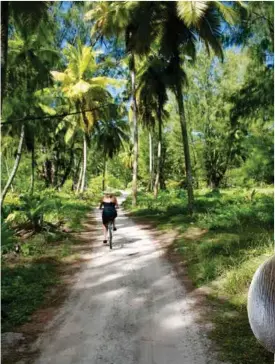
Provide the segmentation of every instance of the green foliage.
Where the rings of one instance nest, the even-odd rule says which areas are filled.
[[[208,298],[213,309],[213,313],[212,318],[215,328],[210,334],[210,338],[217,343],[220,360],[229,361],[234,364],[247,363],[252,364],[256,364],[260,362],[266,364],[270,363],[273,359],[273,355],[264,349],[251,332],[251,328],[247,319],[247,312],[246,305],[239,305],[220,299],[215,295]],[[255,268],[254,273],[258,265],[253,268]]]
[[[2,324],[2,330],[5,331],[11,330],[13,326],[25,322],[33,311],[43,302],[46,291],[55,284],[57,283],[56,264],[46,263],[34,263],[16,266],[14,269],[7,266],[2,267],[2,311],[3,315]]]
[[[53,198],[49,196],[49,191],[45,191],[41,194],[27,195],[20,195],[20,203],[19,210],[13,211],[7,216],[6,221],[10,223],[14,226],[27,224],[35,231],[39,231],[43,228],[44,224],[44,217],[47,212],[54,212],[54,214],[57,218],[57,220],[60,220],[60,213],[62,205],[60,200],[57,198]]]
[[[59,230],[44,230],[34,234],[26,240],[21,241],[20,237],[16,238],[6,222],[2,222],[1,226],[2,244],[2,327],[3,331],[11,330],[16,326],[27,321],[31,314],[44,302],[46,294],[50,289],[58,284],[58,266],[63,263],[63,259],[69,256],[74,256],[75,252],[72,248],[76,243],[70,235]],[[61,220],[67,227],[76,231],[82,229],[82,222],[87,212],[91,210],[92,205],[90,200],[81,200],[77,197],[63,193],[58,193],[54,190],[49,189],[41,192],[40,197],[38,195],[23,197],[19,200],[16,200],[19,208],[30,208],[28,215],[32,221],[37,221],[37,216],[41,216],[43,210],[44,221],[54,223]],[[21,251],[16,260],[12,259],[11,255],[7,254],[10,250],[14,248],[15,243],[20,243]],[[15,199],[8,195],[7,201],[14,202]],[[18,212],[27,216],[24,210]],[[98,203],[94,199],[93,204]],[[43,209],[39,208],[43,203]]]
[[[23,118],[25,125],[25,135],[20,165],[2,210],[3,303],[5,313],[4,330],[24,321],[43,300],[47,289],[57,282],[56,263],[72,253],[73,241],[61,231],[64,227],[77,231],[82,229],[81,224],[85,214],[97,204],[102,194],[102,175],[106,167],[105,185],[119,195],[119,190],[132,187],[133,147],[137,140],[133,138],[132,109],[127,102],[131,100],[131,82],[125,83],[121,79],[130,79],[130,72],[136,72],[136,94],[139,117],[138,205],[133,214],[156,222],[160,229],[178,229],[179,235],[174,248],[181,252],[188,265],[189,274],[196,285],[212,285],[215,292],[228,296],[226,309],[217,311],[216,339],[233,363],[256,363],[263,354],[248,331],[247,319],[244,313],[246,288],[255,268],[271,251],[271,233],[273,222],[273,200],[268,186],[273,183],[273,68],[266,65],[266,55],[273,55],[273,3],[251,2],[243,8],[238,1],[228,6],[220,2],[195,3],[179,2],[119,2],[69,3],[64,7],[57,3],[37,3],[24,9],[18,2],[9,2],[10,12],[9,23],[2,34],[9,36],[7,59],[3,110],[2,160],[4,165],[0,184],[5,185],[12,171]],[[187,210],[186,171],[183,144],[187,147],[183,121],[186,121],[196,201],[192,217]],[[33,236],[21,242],[21,253],[16,261],[9,262],[14,244],[19,241],[12,229],[19,233],[31,229]],[[159,171],[161,190],[157,198],[145,193]],[[151,156],[146,126],[153,126],[157,120],[160,126],[159,131],[150,128],[153,146]],[[243,48],[235,47],[222,51],[222,42],[230,37],[230,45],[242,44]],[[87,143],[87,173],[81,176]],[[160,165],[157,160],[158,140],[162,143]],[[221,25],[235,22],[234,26],[221,33]],[[236,312],[236,320],[230,320],[225,314]],[[52,262],[36,261],[42,257],[51,258]],[[220,306],[219,297],[214,297],[212,302]],[[213,191],[198,189],[205,186],[212,187]],[[130,197],[124,205],[131,210]],[[80,186],[81,194],[75,193],[78,182]],[[212,56],[211,51],[224,61]],[[150,171],[149,159],[154,166]],[[89,186],[83,191],[86,181]]]
[[[99,196],[102,192],[102,176],[98,176],[90,179],[88,186],[88,191],[93,195],[97,195]]]
[[[151,194],[139,193],[137,209],[133,209],[129,199],[125,202],[125,206],[132,211],[132,215],[146,220],[153,223],[158,229],[170,229],[179,233],[172,247],[173,251],[178,252],[187,266],[187,273],[197,287],[208,285],[212,293],[208,296],[214,309],[213,316],[215,326],[211,333],[211,337],[219,344],[219,351],[221,359],[228,360],[235,364],[244,362],[254,364],[258,363],[260,359],[267,363],[270,358],[269,354],[258,344],[250,329],[247,316],[246,305],[247,290],[257,267],[273,253],[273,216],[274,210],[273,189],[269,188],[263,189],[235,189],[222,190],[197,190],[194,216],[189,215],[187,209],[187,200],[185,191],[177,190],[166,192],[161,192],[160,196],[155,200]],[[247,351],[247,345],[252,348]],[[241,350],[239,346],[241,342]]]
[[[46,198],[43,198],[38,195],[34,195],[30,196],[28,195],[24,195],[20,197],[22,202],[21,205],[23,210],[26,215],[27,220],[31,223],[33,229],[37,231],[42,228],[44,220],[44,215],[49,206],[47,202]]]
[[[14,249],[15,244],[16,240],[14,233],[9,227],[7,223],[1,220],[1,252],[4,254]]]
[[[109,186],[111,188],[118,189],[122,189],[124,188],[123,183],[119,178],[117,178],[110,174],[108,174],[107,177],[107,186]]]

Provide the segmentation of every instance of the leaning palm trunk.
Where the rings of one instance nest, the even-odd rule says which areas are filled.
[[[137,201],[137,186],[138,164],[138,126],[137,121],[138,117],[137,112],[136,91],[135,84],[135,72],[134,55],[132,55],[133,59],[133,64],[131,72],[131,76],[132,96],[133,120],[133,145],[134,143],[133,150],[133,169],[132,190],[132,205],[136,207]]]
[[[22,151],[24,138],[25,132],[25,127],[23,123],[21,127],[21,132],[19,142],[17,153],[13,169],[4,189],[1,198],[1,208],[2,208],[6,195],[12,183],[15,176],[20,162]]]
[[[5,162],[8,179],[10,176],[10,175],[8,163],[7,159],[5,157]],[[11,183],[11,189],[13,193],[14,191],[14,189],[12,184]]]
[[[74,159],[74,165],[76,168],[74,171],[73,181],[72,186],[72,191],[77,191],[78,183],[79,169],[80,171],[81,165],[81,157],[78,162],[77,164],[76,159]]]
[[[87,146],[86,135],[84,135],[83,140],[83,172],[81,185],[80,192],[82,193],[84,192],[86,177],[87,159]]]
[[[30,193],[32,196],[34,189],[34,183],[35,167],[35,158],[34,147],[32,147],[31,154],[31,178]]]
[[[150,181],[149,190],[152,191],[153,187],[153,154],[152,139],[152,135],[150,131],[149,133],[149,167]]]
[[[77,194],[79,192],[82,179],[83,173],[83,164],[80,168],[79,178],[78,181],[76,189]]]
[[[187,180],[188,203],[188,209],[191,214],[193,211],[194,197],[193,193],[192,178],[192,173],[191,162],[189,146],[188,139],[187,127],[184,109],[183,97],[181,87],[181,85],[177,85],[177,92],[176,96],[179,110],[180,121],[183,141],[184,152],[185,160],[185,164]]]
[[[162,122],[160,114],[158,117],[158,127],[159,131],[158,140],[158,146],[157,165],[157,170],[155,182],[154,187],[154,198],[157,198],[159,185],[160,176],[161,160],[161,154],[162,136]]]

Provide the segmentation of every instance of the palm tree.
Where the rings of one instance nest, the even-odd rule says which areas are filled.
[[[24,1],[26,2],[18,1],[2,1],[1,4],[1,106],[5,95],[6,87],[6,74],[7,70],[9,41],[8,36],[8,31],[11,17],[16,26],[19,24],[25,28],[27,33],[30,35],[35,33],[39,25],[42,20],[47,20],[47,12],[50,2],[46,1]]]
[[[112,159],[120,150],[124,145],[124,143],[128,141],[128,124],[123,120],[109,120],[107,121],[102,121],[98,122],[95,126],[94,138],[95,138],[98,149],[102,149],[103,155],[103,165],[102,186],[102,190],[105,191],[105,184],[106,168],[107,158]]]
[[[166,84],[174,93],[176,97],[179,111],[187,178],[188,202],[188,209],[192,212],[194,199],[192,182],[192,172],[186,119],[183,98],[183,93],[182,86],[186,79],[182,66],[185,58],[181,55],[187,55],[195,60],[196,50],[196,43],[199,38],[204,42],[208,51],[212,48],[217,55],[222,58],[223,54],[219,39],[222,19],[228,22],[232,22],[235,16],[235,12],[218,1],[208,2],[185,2],[179,1],[177,2],[161,2],[155,6],[154,16],[149,19],[153,21],[149,28],[154,30],[154,35],[157,30],[159,35],[156,46],[158,47],[160,54],[168,65],[166,69]],[[148,36],[148,39],[155,40],[154,36]]]
[[[141,120],[147,127],[151,128],[155,126],[155,118],[158,122],[158,144],[157,167],[157,171],[154,186],[154,197],[157,198],[160,178],[161,159],[162,139],[162,135],[163,117],[165,114],[164,106],[168,99],[165,81],[166,65],[159,57],[151,56],[145,60],[144,65],[140,70],[138,77],[139,81],[138,90],[138,103]]]
[[[150,50],[149,46],[153,39],[157,36],[157,32],[151,27],[152,21],[153,11],[152,2],[137,2],[133,1],[119,2],[103,2],[101,1],[91,5],[93,9],[86,13],[86,20],[94,20],[94,26],[91,35],[97,40],[104,37],[111,38],[114,36],[124,39],[128,56],[131,82],[131,87],[133,135],[133,176],[132,187],[133,197],[132,202],[134,207],[137,203],[137,190],[138,168],[138,112],[136,96],[136,55],[146,54]]]
[[[7,193],[11,185],[16,174],[17,170],[19,166],[20,161],[22,152],[24,139],[25,133],[25,126],[23,123],[21,126],[21,130],[18,148],[17,151],[14,165],[10,175],[6,184],[4,188],[1,196],[1,200],[0,205],[2,209],[3,205]]]
[[[37,89],[44,86],[50,82],[50,77],[49,68],[50,64],[56,60],[57,54],[50,48],[49,43],[46,38],[39,35],[29,35],[23,24],[18,23],[16,31],[14,32],[13,37],[9,43],[9,65],[13,72],[8,72],[7,97],[4,102],[2,111],[6,119],[18,118],[18,114],[24,117],[27,111],[35,109],[35,98],[34,94]],[[32,152],[32,167],[31,190],[33,190],[34,178],[34,140],[33,131],[31,125],[23,121],[20,126],[20,135],[18,148],[14,166],[1,196],[1,206],[3,205],[5,197],[15,177],[20,161],[25,139],[28,150]],[[10,132],[15,133],[19,132],[16,124]]]
[[[175,94],[178,104],[184,151],[187,178],[188,204],[191,213],[193,209],[193,201],[192,172],[188,139],[187,126],[184,107],[182,86],[185,79],[185,74],[182,69],[183,59],[182,54],[187,54],[194,59],[196,52],[196,43],[199,38],[204,42],[208,51],[212,48],[216,54],[222,58],[222,48],[219,40],[220,36],[221,21],[234,22],[235,14],[233,9],[224,5],[219,1],[206,2],[202,1],[155,2],[151,1],[141,2],[109,2],[105,4],[98,2],[86,17],[95,21],[93,34],[109,36],[119,35],[123,34],[125,38],[126,50],[131,55],[129,67],[131,72],[134,133],[134,159],[133,182],[133,204],[136,205],[136,188],[138,147],[136,94],[135,81],[135,56],[148,54],[153,47],[157,47],[168,64],[166,82]]]
[[[92,48],[82,44],[78,40],[76,47],[68,45],[64,52],[68,61],[68,65],[64,72],[51,71],[53,78],[59,83],[64,94],[68,100],[80,113],[78,116],[66,118],[70,123],[67,133],[67,139],[73,136],[76,131],[80,129],[83,135],[83,158],[82,175],[80,188],[80,192],[84,192],[86,178],[87,158],[87,139],[96,121],[100,119],[100,114],[108,104],[110,104],[112,99],[110,93],[106,90],[106,86],[111,85],[119,85],[118,81],[112,78],[95,76],[100,67],[96,62],[96,53]]]

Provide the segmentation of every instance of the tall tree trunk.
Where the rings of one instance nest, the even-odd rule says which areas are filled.
[[[46,161],[44,163],[44,174],[46,185],[46,187],[49,187],[52,183],[52,177],[53,173],[52,166],[52,161],[48,159],[46,159]]]
[[[162,121],[160,113],[159,112],[158,119],[158,145],[157,164],[157,170],[155,182],[154,187],[154,198],[157,198],[159,185],[160,176],[161,160],[161,156],[162,138]]]
[[[132,205],[136,207],[137,201],[137,187],[138,165],[138,115],[136,97],[136,85],[135,87],[136,82],[135,77],[136,79],[135,68],[135,61],[133,53],[132,56],[132,61],[133,61],[131,69],[131,86],[132,98],[133,120],[133,155],[133,169],[132,190]]]
[[[53,171],[52,182],[54,187],[57,188],[58,186],[58,179],[60,163],[59,157],[60,155],[59,150],[55,151],[53,161]]]
[[[104,156],[103,167],[102,182],[102,191],[106,190],[105,189],[105,185],[106,171],[106,153]]]
[[[80,170],[79,177],[76,189],[77,194],[79,192],[82,179],[83,173],[83,165],[81,165]]]
[[[72,187],[72,191],[77,191],[78,181],[79,172],[81,163],[81,157],[76,165],[76,160],[74,160],[74,165],[76,166],[76,170],[74,172]]]
[[[86,175],[87,161],[87,143],[86,136],[84,133],[83,142],[83,172],[81,185],[80,192],[83,193],[84,191],[86,179]]]
[[[18,148],[16,157],[13,169],[4,189],[2,193],[0,205],[1,207],[2,208],[6,195],[12,183],[17,171],[20,161],[22,152],[23,144],[25,133],[25,128],[24,124],[22,124]]]
[[[74,155],[73,146],[70,151],[70,159],[66,169],[65,170],[63,177],[61,181],[58,185],[57,187],[58,189],[62,188],[66,181],[71,171],[73,163],[74,157]]]
[[[7,64],[8,46],[8,36],[9,14],[9,1],[2,1],[1,4],[1,107],[3,106],[2,105],[5,93],[6,83]]]
[[[34,190],[34,186],[35,172],[35,154],[34,147],[32,147],[31,154],[31,177],[30,194],[32,195]]]
[[[4,158],[5,160],[6,169],[8,178],[10,177],[10,175],[8,163],[7,158]],[[11,189],[13,193],[14,191],[13,184],[11,184]]]
[[[153,189],[153,154],[152,139],[152,135],[150,130],[149,132],[149,171],[150,179],[149,190],[152,191]]]
[[[191,162],[188,138],[187,126],[186,121],[184,109],[183,96],[181,86],[179,83],[177,86],[177,90],[176,95],[179,111],[180,120],[183,143],[185,162],[186,173],[187,181],[188,203],[188,209],[191,214],[193,211],[194,197],[193,193],[192,178],[192,173]]]
[[[160,171],[159,184],[160,190],[166,190],[165,179],[165,169],[164,169],[166,157],[167,148],[165,142],[165,141],[162,136],[161,145],[161,152],[160,167]]]

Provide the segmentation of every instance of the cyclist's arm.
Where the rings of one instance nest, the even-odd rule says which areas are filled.
[[[103,198],[100,203],[99,209],[102,209],[103,203]]]
[[[119,208],[118,202],[116,196],[115,198],[115,207],[118,208]]]

